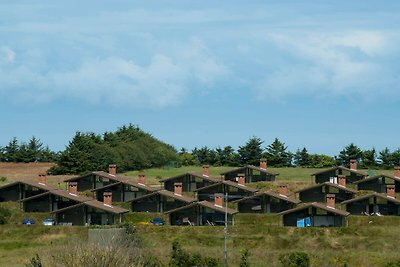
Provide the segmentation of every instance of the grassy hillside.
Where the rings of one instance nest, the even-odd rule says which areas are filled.
[[[396,237],[400,235],[400,217],[369,217],[349,216],[349,228],[305,228],[281,227],[280,218],[274,215],[260,215],[238,214],[235,218],[235,225],[229,228],[228,255],[230,266],[237,266],[243,249],[250,249],[250,266],[279,266],[279,255],[292,251],[304,251],[310,255],[312,266],[380,266],[385,266],[387,262],[399,259],[397,250],[398,242]],[[28,217],[33,218],[38,222],[50,215],[45,213],[20,213],[18,203],[1,203],[1,206],[11,209],[13,214],[9,224],[0,226],[0,266],[22,266],[37,253],[44,258],[49,256],[56,250],[62,248],[63,244],[72,239],[87,240],[87,227],[50,227],[38,225],[32,226],[21,225],[22,219]],[[147,213],[128,213],[125,217],[125,222],[135,226],[139,237],[143,240],[144,250],[150,254],[157,255],[165,264],[168,260],[172,241],[177,239],[187,251],[217,258],[222,261],[223,255],[223,227],[184,227],[164,226],[158,227],[147,224],[151,217],[164,215]],[[272,171],[280,174],[275,182],[269,183],[256,183],[250,185],[263,189],[272,189],[276,190],[279,183],[289,183],[289,190],[293,191],[313,183],[311,174],[321,169],[295,168],[271,168]],[[144,171],[150,183],[158,185],[161,178],[170,177],[193,171],[201,174],[201,167],[195,166],[190,167],[161,169],[149,169]],[[220,173],[231,168],[228,167],[210,167],[210,175],[218,177]],[[7,182],[18,179],[18,173],[8,177]],[[125,173],[134,180],[139,172]],[[393,174],[390,170],[382,173]],[[368,171],[372,174],[381,172]],[[56,176],[54,182],[60,180]]]

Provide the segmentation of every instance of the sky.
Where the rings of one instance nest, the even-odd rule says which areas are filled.
[[[55,151],[64,150],[77,131],[103,133],[131,123],[177,148],[240,146],[254,136],[261,138],[267,147],[277,136],[292,151],[305,146],[310,153],[336,155],[351,141],[363,149],[399,148],[398,134],[400,130],[400,66],[400,1],[201,1],[101,1],[32,1],[0,1],[0,146],[4,146],[14,137],[24,143],[34,136]]]

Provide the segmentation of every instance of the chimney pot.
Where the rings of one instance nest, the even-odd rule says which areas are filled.
[[[174,183],[174,194],[177,195],[182,196],[182,183]]]
[[[144,185],[145,185],[146,179],[145,174],[139,174],[138,177],[138,183]]]
[[[331,208],[335,208],[335,195],[333,194],[327,194],[326,197],[326,202],[327,206]]]
[[[109,172],[108,170],[109,174],[114,175],[116,175],[116,171],[117,173],[116,169],[116,165],[114,164],[110,164],[109,167]]]
[[[390,197],[394,198],[396,197],[395,192],[395,185],[387,185],[387,196]]]
[[[350,169],[355,170],[357,170],[357,160],[353,159],[351,160],[350,161]]]
[[[244,186],[245,186],[245,174],[241,174],[243,173],[239,174],[238,175],[238,184]]]
[[[260,169],[267,169],[267,159],[263,158],[261,158],[260,161]]]
[[[69,187],[69,193],[75,195],[77,195],[77,187],[78,183],[76,182],[70,182],[68,183]]]
[[[203,174],[202,172],[203,176],[204,176],[208,177],[209,175],[209,165],[204,165],[202,166]]]
[[[338,184],[341,186],[346,187],[346,176],[344,175],[338,175]]]
[[[104,205],[111,206],[112,206],[112,192],[104,192],[103,195],[103,201]]]
[[[395,166],[394,169],[394,175],[395,177],[399,177],[400,179],[400,166]]]
[[[280,184],[279,187],[279,194],[285,196],[289,195],[288,194],[287,185],[285,184]]]
[[[46,174],[39,174],[39,183],[42,184],[46,184]]]
[[[223,194],[219,193],[216,193],[214,196],[214,205],[219,207],[223,207],[223,202],[224,202],[223,198]]]

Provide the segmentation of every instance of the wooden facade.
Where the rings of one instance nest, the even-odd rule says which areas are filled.
[[[290,198],[289,197],[272,192],[263,192],[263,193],[248,197],[235,201],[237,204],[237,208],[240,213],[277,213],[294,208],[300,201]]]
[[[224,181],[206,187],[200,188],[196,190],[197,198],[200,202],[204,200],[209,201],[213,200],[216,193],[228,194],[228,201],[232,201],[244,198],[250,196],[254,195],[258,190],[244,185],[240,185],[237,183],[229,181]]]
[[[353,215],[391,215],[400,216],[400,202],[397,198],[390,197],[384,194],[377,193],[373,193],[368,195],[363,196],[343,202],[341,203],[346,206],[346,210]]]
[[[301,202],[325,202],[327,194],[334,194],[336,198],[336,202],[339,203],[349,199],[353,198],[358,191],[335,184],[328,182],[323,183],[319,184],[297,191],[298,197]]]
[[[182,191],[185,192],[194,192],[196,189],[208,186],[216,183],[220,181],[220,179],[207,176],[203,175],[199,175],[194,173],[187,173],[173,177],[160,180],[163,184],[163,187],[165,190],[172,191],[174,190],[174,184],[177,183],[182,183]]]
[[[220,206],[214,205],[216,204],[211,202],[205,201],[193,203],[192,204],[166,212],[169,216],[170,224],[175,225],[205,226],[207,225],[211,226],[216,225],[225,225],[225,212],[227,216],[227,220],[228,224],[234,224],[234,220],[233,216],[237,213],[237,211],[227,208]]]
[[[368,190],[373,191],[379,193],[386,193],[387,184],[388,185],[394,185],[395,187],[396,192],[400,192],[400,178],[394,176],[382,174],[371,177],[355,182],[357,186],[358,190]]]
[[[330,182],[335,183],[335,180],[337,180],[339,175],[345,175],[346,179],[346,183],[353,183],[360,180],[364,179],[367,175],[366,173],[356,170],[350,169],[345,167],[339,166],[340,167],[335,167],[328,169],[312,174],[312,176],[315,176],[315,183],[319,184],[320,183]]]
[[[282,216],[282,221],[284,226],[311,227],[342,227],[347,226],[347,222],[346,218],[349,214],[348,212],[334,208],[329,207],[324,204],[320,203],[308,203],[308,204],[289,210],[277,214]]]
[[[166,212],[186,205],[196,201],[196,199],[176,194],[172,192],[165,190],[161,190],[143,196],[135,199],[131,200],[131,210],[134,212]]]

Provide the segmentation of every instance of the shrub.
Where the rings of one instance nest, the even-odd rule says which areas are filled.
[[[238,266],[243,267],[249,267],[250,265],[248,259],[248,258],[250,254],[248,249],[245,249],[242,254],[241,259],[240,265]]]
[[[0,208],[0,224],[4,224],[8,223],[9,220],[11,216],[11,211],[8,209],[1,207]]]
[[[4,176],[0,177],[0,182],[6,182],[7,181],[7,177],[2,177]]]
[[[41,259],[37,253],[36,256],[32,258],[31,259],[25,266],[26,267],[40,267],[44,266],[42,264]]]
[[[172,249],[171,258],[169,264],[170,267],[216,267],[220,266],[217,260],[213,258],[209,257],[202,257],[201,255],[197,254],[191,255],[182,249],[182,248],[178,242],[179,241],[174,241],[172,244]]]
[[[393,262],[390,262],[385,265],[387,267],[400,267],[400,260],[397,261]]]
[[[289,253],[281,254],[279,258],[279,260],[284,267],[309,267],[310,265],[310,260],[308,254],[304,252],[291,252]]]

